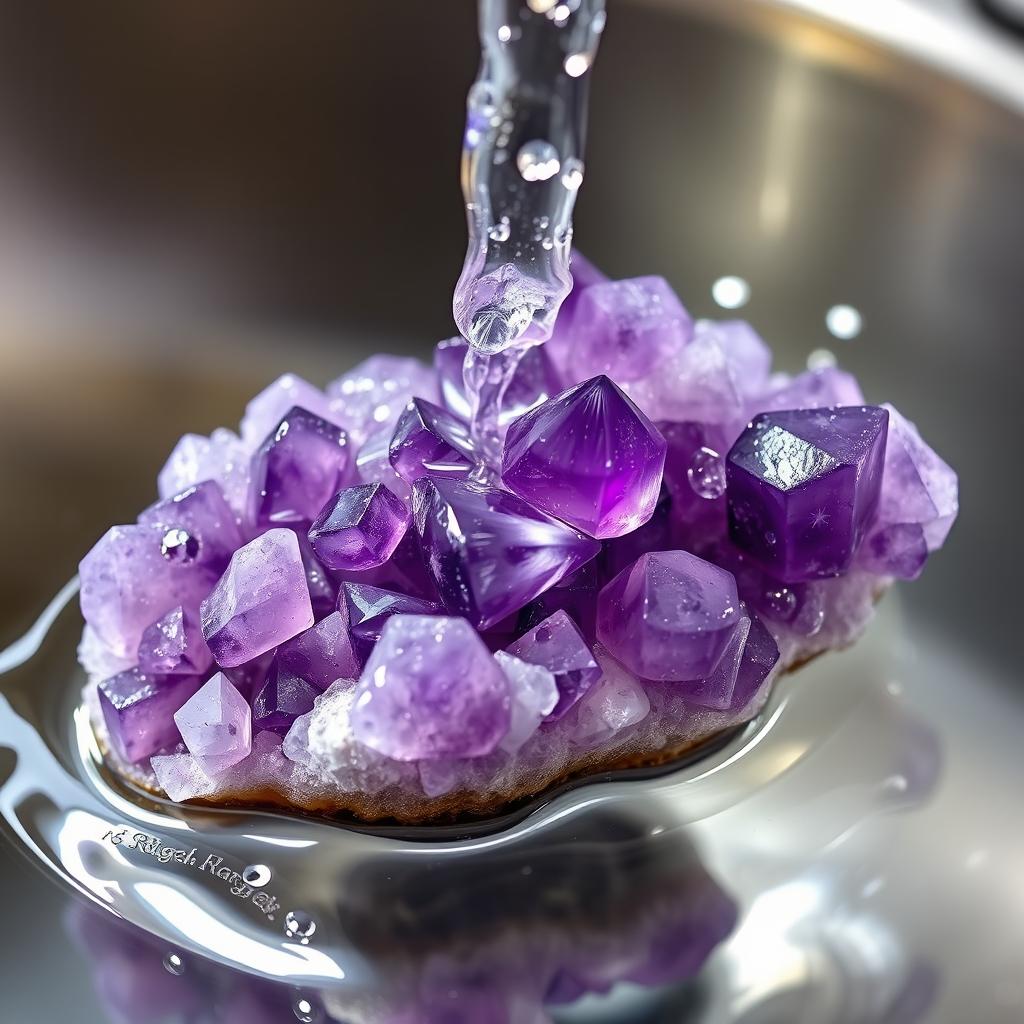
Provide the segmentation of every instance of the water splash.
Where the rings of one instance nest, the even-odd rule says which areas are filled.
[[[469,229],[467,254],[453,302],[455,320],[472,347],[483,353],[499,353],[521,340],[538,341],[548,337],[559,308],[571,285],[569,269],[573,205],[584,174],[583,156],[589,76],[605,21],[605,0],[479,0],[479,23],[482,57],[478,77],[468,94],[461,175]]]

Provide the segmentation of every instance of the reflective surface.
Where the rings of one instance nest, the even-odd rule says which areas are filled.
[[[613,9],[594,80],[586,184],[577,207],[577,243],[612,275],[664,272],[696,315],[715,313],[712,284],[736,276],[748,285],[724,296],[763,331],[787,370],[833,353],[858,374],[868,395],[904,408],[961,474],[963,512],[948,545],[917,584],[901,588],[902,620],[889,599],[868,644],[811,666],[786,684],[784,713],[712,760],[655,781],[579,788],[502,833],[510,851],[567,862],[556,894],[590,893],[576,874],[608,847],[662,827],[737,908],[738,925],[693,981],[681,963],[673,986],[620,984],[608,1001],[592,995],[554,1013],[564,1020],[1017,1022],[1024,1013],[1018,880],[1024,850],[1016,782],[1022,716],[1017,638],[1020,478],[1007,458],[1019,433],[1016,392],[1021,373],[1019,240],[1024,234],[1024,133],[1017,116],[957,84],[817,23],[773,15],[748,25],[675,4]],[[27,627],[109,522],[130,520],[152,497],[154,476],[178,434],[236,419],[249,395],[286,367],[322,382],[378,348],[421,353],[452,331],[448,301],[465,242],[455,175],[463,98],[476,61],[471,7],[398,3],[408,31],[385,34],[373,6],[328,5],[303,19],[221,1],[204,5],[201,19],[180,4],[154,3],[129,14],[100,3],[55,14],[43,4],[0,7],[1,267],[0,467],[4,475],[0,642],[11,642]],[[181,993],[198,977],[208,1018],[230,1020],[227,977],[197,962],[186,932],[210,947],[217,934],[177,915],[190,891],[207,894],[270,955],[315,966],[304,976],[337,992],[391,977],[396,998],[421,987],[425,950],[451,950],[463,925],[481,950],[496,949],[464,916],[483,907],[459,900],[441,926],[434,906],[410,912],[437,940],[402,939],[393,918],[359,913],[379,878],[343,888],[348,918],[307,880],[294,849],[258,842],[260,861],[287,885],[263,889],[318,923],[307,944],[222,883],[101,841],[112,824],[155,812],[106,802],[95,780],[56,808],[76,762],[19,777],[9,749],[0,750],[3,799],[25,835],[62,864],[81,860],[80,886],[141,907],[138,872],[149,882],[148,925],[164,936],[145,968],[130,969],[94,939],[83,956],[62,919],[80,905],[20,857],[21,840],[0,845],[0,888],[10,923],[3,938],[4,1012],[13,1019],[116,1021],[108,996],[121,983],[137,1020],[152,1019],[156,989],[129,990],[151,965]],[[481,857],[487,838],[423,845],[303,823],[345,856],[326,858],[346,878],[368,849],[409,862]],[[193,827],[241,873],[257,859],[205,817],[157,822],[174,850]],[[69,696],[74,626],[62,626],[21,686],[51,679]],[[534,925],[505,911],[547,904],[536,892],[494,886],[493,936]],[[597,931],[635,953],[638,933],[611,914]],[[825,314],[844,305],[860,314],[860,332],[844,328],[830,333]],[[1,747],[33,742],[5,708]],[[66,708],[45,702],[70,751]],[[680,878],[658,874],[655,856],[656,891],[687,891]],[[366,1010],[338,1002],[336,1018],[369,1021]],[[419,188],[401,190],[408,160],[416,160]],[[591,820],[599,835],[587,844],[567,840]],[[294,1018],[291,987],[273,1020]],[[181,976],[161,966],[171,952],[185,959]],[[546,909],[546,928],[568,915]]]

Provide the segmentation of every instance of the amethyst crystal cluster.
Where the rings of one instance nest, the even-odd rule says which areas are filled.
[[[438,344],[432,369],[412,359],[374,356],[323,390],[288,374],[250,402],[239,430],[183,438],[159,475],[160,499],[131,525],[113,527],[81,562],[83,646],[94,719],[119,767],[177,799],[268,796],[304,806],[417,819],[448,808],[485,810],[578,770],[668,756],[758,712],[776,672],[857,637],[892,578],[914,578],[945,538],[957,513],[957,477],[892,406],[867,406],[854,378],[836,368],[772,375],[769,350],[746,322],[693,321],[663,279],[611,281],[577,257],[574,287],[549,342],[524,354],[497,420],[503,443],[500,465],[484,466],[467,425],[470,403],[462,377],[464,342]]]

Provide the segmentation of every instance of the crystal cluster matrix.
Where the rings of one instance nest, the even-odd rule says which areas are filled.
[[[409,358],[374,356],[323,389],[289,373],[250,401],[238,429],[183,437],[159,474],[159,499],[132,523],[110,528],[81,562],[82,654],[95,725],[115,766],[176,800],[255,797],[312,808],[415,821],[460,811],[483,813],[586,769],[673,755],[758,714],[779,672],[858,636],[877,598],[894,579],[915,579],[945,539],[957,515],[957,477],[894,406],[868,404],[852,376],[835,367],[789,375],[772,372],[770,351],[748,323],[694,320],[661,277],[612,281],[581,259],[550,341],[523,351],[485,438],[474,435],[461,338],[438,343],[431,366]]]

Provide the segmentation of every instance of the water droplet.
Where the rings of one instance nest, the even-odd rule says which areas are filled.
[[[499,41],[503,43],[508,43],[514,38],[512,26],[506,24],[499,27],[497,34]]]
[[[164,968],[169,973],[176,976],[181,976],[185,970],[184,962],[181,956],[175,952],[170,952],[165,957],[163,963]]]
[[[476,82],[470,89],[467,95],[467,107],[471,110],[487,117],[491,116],[497,110],[491,86],[484,82]]]
[[[297,1020],[304,1024],[313,1024],[321,1018],[318,1006],[312,1002],[312,1000],[306,996],[298,993],[294,998],[292,1004],[293,1013]]]
[[[532,12],[540,14],[547,14],[556,7],[558,0],[527,0],[527,5]]]
[[[750,286],[744,279],[731,275],[720,278],[713,283],[711,291],[714,301],[725,309],[736,309],[742,307],[750,300]]]
[[[826,312],[825,320],[828,331],[837,338],[844,340],[851,340],[861,333],[862,325],[862,317],[857,309],[849,305],[841,304],[832,307]]]
[[[808,370],[815,371],[837,366],[837,358],[833,352],[824,348],[818,348],[811,351],[808,356],[806,362]]]
[[[289,911],[285,918],[285,931],[289,937],[298,938],[306,943],[316,930],[316,923],[309,914],[303,911]]]
[[[584,165],[582,161],[576,158],[570,158],[565,161],[561,180],[563,185],[567,190],[575,192],[579,189],[583,181],[584,175]]]
[[[797,598],[794,592],[786,586],[768,588],[764,595],[764,610],[766,615],[776,620],[785,622],[791,620],[797,609]]]
[[[264,886],[269,882],[272,876],[271,870],[268,866],[261,864],[253,864],[246,867],[242,873],[242,877],[246,884],[256,888]]]
[[[542,247],[545,251],[549,251],[553,249],[554,245],[553,239],[549,236],[543,238],[541,243]]]
[[[590,66],[591,62],[591,58],[589,54],[583,53],[574,53],[566,57],[563,63],[563,67],[566,73],[573,78],[577,78],[586,73]]]
[[[775,533],[772,531],[766,531],[765,535],[765,539],[768,544],[773,546],[776,544],[777,540]]]
[[[552,144],[544,140],[535,139],[527,142],[519,149],[517,156],[517,165],[523,179],[527,181],[545,181],[557,174],[560,168],[560,160],[558,152]]]
[[[492,225],[488,232],[489,238],[494,241],[499,242],[507,241],[510,236],[510,224],[508,216],[503,216],[496,224]]]
[[[173,528],[166,531],[161,540],[161,555],[169,561],[181,564],[187,564],[193,561],[199,552],[199,541],[186,530],[179,528]]]
[[[719,453],[708,447],[702,447],[695,452],[687,469],[687,479],[694,492],[699,496],[707,500],[713,500],[722,496],[726,488],[726,479],[724,462]]]
[[[605,9],[600,9],[594,16],[591,27],[593,32],[598,35],[599,35],[603,32],[606,25],[607,13]]]

